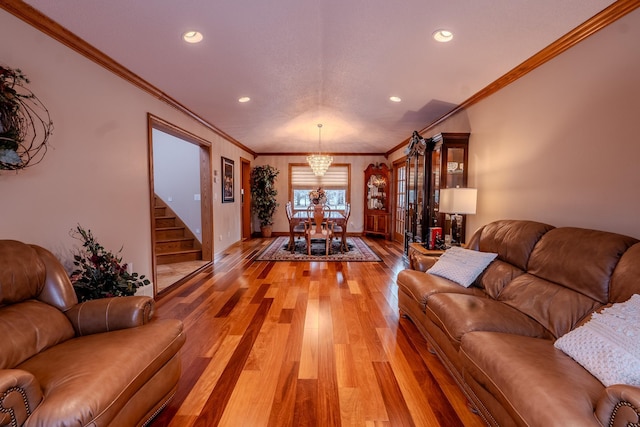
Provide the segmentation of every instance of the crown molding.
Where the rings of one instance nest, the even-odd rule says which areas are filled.
[[[317,152],[264,152],[260,153],[256,153],[255,157],[264,156],[306,156],[314,154],[317,154]],[[321,153],[325,155],[336,156],[382,156],[388,159],[388,156],[384,153],[355,153],[341,152],[337,153],[323,152]]]
[[[173,98],[117,62],[79,37],[24,2],[19,0],[4,0],[0,3],[0,7],[35,28],[116,75],[132,84],[157,99],[167,104],[181,112],[221,137],[245,151],[256,157],[256,153],[246,146],[195,113]]]
[[[619,0],[614,3],[582,24],[560,38],[509,71],[479,91],[444,115],[420,130],[418,134],[422,135],[454,115],[486,98],[507,86],[552,59],[631,12],[640,6],[640,0]],[[386,158],[394,152],[408,145],[410,138],[409,136],[399,144],[385,153]]]

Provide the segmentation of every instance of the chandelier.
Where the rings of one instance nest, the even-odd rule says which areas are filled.
[[[321,132],[322,124],[318,124],[319,134],[319,150],[318,154],[314,154],[307,156],[306,160],[316,176],[323,176],[333,161],[333,157],[328,155],[323,155],[321,152]]]

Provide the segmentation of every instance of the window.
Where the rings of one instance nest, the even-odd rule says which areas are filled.
[[[289,197],[292,202],[294,210],[306,210],[310,203],[309,196],[309,192],[320,187],[324,189],[327,195],[327,202],[333,209],[340,210],[344,210],[346,206],[350,201],[350,164],[335,164],[331,165],[325,175],[320,177],[315,175],[311,169],[307,164],[289,164]]]

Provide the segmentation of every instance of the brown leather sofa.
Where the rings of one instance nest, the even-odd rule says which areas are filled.
[[[640,293],[640,243],[634,238],[606,232],[568,227],[559,228],[531,221],[502,220],[488,224],[476,231],[467,245],[469,249],[497,253],[497,257],[468,289],[446,279],[424,272],[435,262],[435,258],[418,255],[411,258],[411,269],[400,271],[397,280],[400,312],[413,321],[487,424],[493,426],[580,426],[637,426],[640,421],[640,387],[617,385],[606,387],[587,370],[553,345],[555,340],[588,320],[592,313],[613,303],[626,301],[634,294]]]
[[[154,309],[153,298],[133,296],[89,301],[79,304],[64,268],[50,252],[40,247],[10,240],[0,240],[0,425],[52,427],[91,426],[113,426],[124,427],[145,425],[163,408],[175,393],[181,370],[179,351],[185,340],[182,324],[179,320],[151,320]]]

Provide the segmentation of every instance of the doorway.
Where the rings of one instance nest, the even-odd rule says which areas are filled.
[[[241,165],[241,206],[242,212],[241,217],[242,241],[251,238],[252,231],[251,228],[251,197],[250,184],[251,166],[250,161],[241,157],[240,159]]]
[[[211,174],[211,143],[148,113],[149,165],[152,249],[152,256],[154,295],[158,295],[183,281],[197,271],[212,263],[213,245],[213,214]]]

